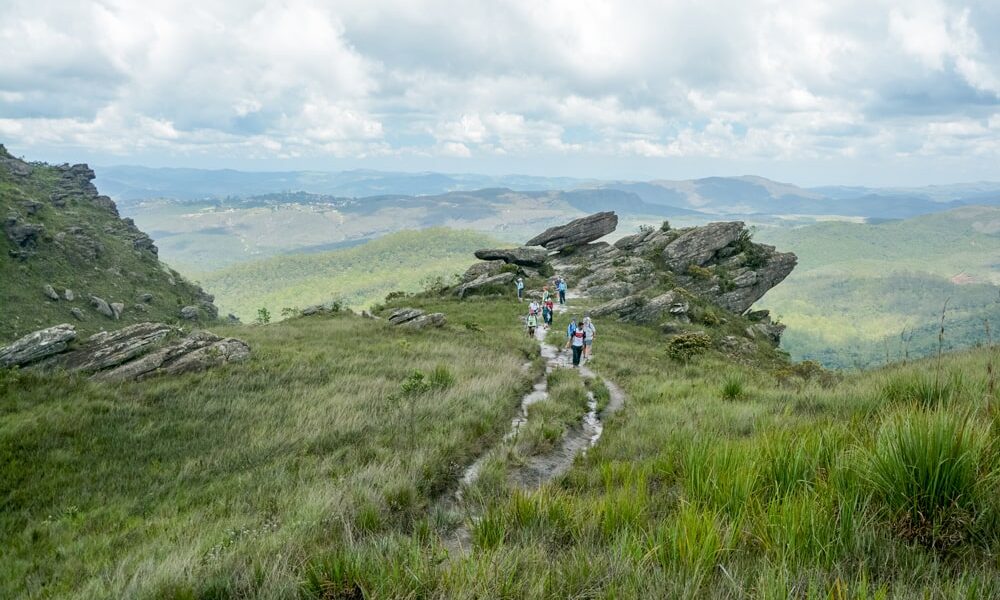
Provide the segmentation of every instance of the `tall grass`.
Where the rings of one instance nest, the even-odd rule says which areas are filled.
[[[953,413],[938,409],[924,412],[907,412],[894,415],[883,425],[869,454],[866,469],[867,479],[890,518],[903,536],[929,546],[947,549],[965,540],[985,506],[985,493],[995,481],[996,472],[989,462],[987,432],[967,415]]]

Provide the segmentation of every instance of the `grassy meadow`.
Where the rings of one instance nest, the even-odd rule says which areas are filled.
[[[219,330],[248,340],[254,349],[253,360],[208,373],[116,386],[6,372],[0,382],[0,450],[5,464],[0,529],[4,537],[0,597],[278,598],[786,598],[996,597],[1000,592],[1000,505],[996,414],[998,349],[982,348],[858,373],[835,374],[763,353],[736,361],[714,349],[677,361],[666,354],[666,337],[656,329],[599,319],[592,370],[628,393],[625,407],[606,421],[602,439],[565,474],[535,490],[518,488],[509,475],[532,457],[548,451],[585,411],[585,385],[569,370],[547,375],[551,398],[529,408],[529,422],[513,441],[501,442],[522,396],[542,373],[536,344],[525,336],[515,317],[524,307],[507,298],[408,298],[393,302],[446,312],[450,324],[443,330],[410,333],[346,314]],[[464,467],[486,452],[488,460],[457,506],[447,501]],[[463,526],[470,533],[464,551],[450,541]],[[707,331],[715,343],[727,332],[725,326]],[[592,389],[599,400],[607,394],[596,381]]]

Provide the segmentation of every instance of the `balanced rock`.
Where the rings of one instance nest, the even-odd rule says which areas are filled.
[[[548,260],[548,252],[539,249],[523,247],[508,249],[482,249],[478,250],[474,253],[477,259],[490,261],[501,260],[508,264],[537,268],[542,266]]]
[[[45,284],[43,288],[43,293],[50,299],[54,301],[59,301],[60,297],[53,287],[49,284]]]
[[[761,245],[765,263],[758,267],[741,266],[735,269],[732,273],[731,285],[733,289],[719,294],[715,300],[718,305],[737,313],[742,313],[747,310],[768,291],[780,283],[790,274],[797,264],[797,256],[792,253],[778,253],[773,247]]]
[[[614,231],[618,223],[618,217],[613,211],[596,213],[573,221],[564,225],[552,227],[531,239],[525,245],[530,246],[539,245],[551,250],[561,250],[571,246],[574,247],[583,245],[596,240]]]
[[[76,338],[75,326],[69,324],[62,324],[33,332],[0,349],[0,366],[5,367],[28,365],[42,359],[66,350],[69,342]]]

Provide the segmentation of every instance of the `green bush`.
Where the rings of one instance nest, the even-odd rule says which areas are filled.
[[[712,340],[710,336],[701,332],[691,332],[676,335],[671,338],[667,344],[667,354],[671,359],[683,362],[689,360],[694,356],[708,350],[712,345]]]
[[[455,382],[455,378],[448,367],[443,364],[438,364],[431,373],[429,379],[429,384],[431,388],[442,389],[450,388]]]
[[[512,273],[516,274],[520,273],[520,267],[515,264],[509,263],[501,266],[499,270],[500,273]]]
[[[715,274],[709,269],[694,264],[690,264],[686,269],[686,273],[696,279],[705,280],[711,279]]]
[[[995,481],[995,470],[986,464],[987,436],[970,417],[939,410],[927,411],[906,411],[888,420],[881,428],[867,458],[866,477],[872,491],[890,519],[890,526],[906,539],[940,549],[946,549],[964,541],[970,532],[977,515],[981,512],[985,489]]]
[[[540,276],[545,277],[552,277],[555,273],[554,269],[551,264],[547,262],[542,264],[542,266],[537,269]]]
[[[664,232],[669,231],[671,230],[671,226],[668,220],[664,220],[660,226],[660,230]]]
[[[257,314],[256,323],[260,325],[265,325],[271,322],[271,315],[269,311],[266,307],[262,307],[258,309]]]

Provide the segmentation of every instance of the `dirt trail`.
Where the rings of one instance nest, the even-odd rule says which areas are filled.
[[[530,457],[524,464],[513,467],[510,473],[510,481],[523,489],[535,489],[548,481],[565,473],[572,465],[577,455],[583,453],[598,442],[603,432],[603,420],[623,408],[626,398],[624,392],[614,382],[603,379],[611,397],[603,410],[599,411],[592,393],[588,392],[588,412],[583,415],[579,424],[569,429],[564,435],[560,444],[548,452]],[[512,419],[511,426],[501,442],[500,446],[507,446],[515,440],[519,431],[528,421],[528,410],[531,405],[548,400],[547,377],[555,368],[571,368],[571,352],[549,344],[545,340],[547,330],[540,327],[536,330],[536,338],[540,344],[541,354],[546,363],[545,373],[534,385],[532,391],[523,396],[518,414]],[[495,453],[487,451],[465,469],[457,490],[442,500],[445,510],[459,510],[463,508],[463,494],[478,478],[484,465]],[[471,533],[468,520],[476,520],[476,515],[470,515],[444,542],[449,551],[467,552],[471,545]],[[593,379],[597,375],[584,365],[580,365],[578,372],[582,379]],[[556,305],[556,312],[561,314],[569,310],[569,305]]]

